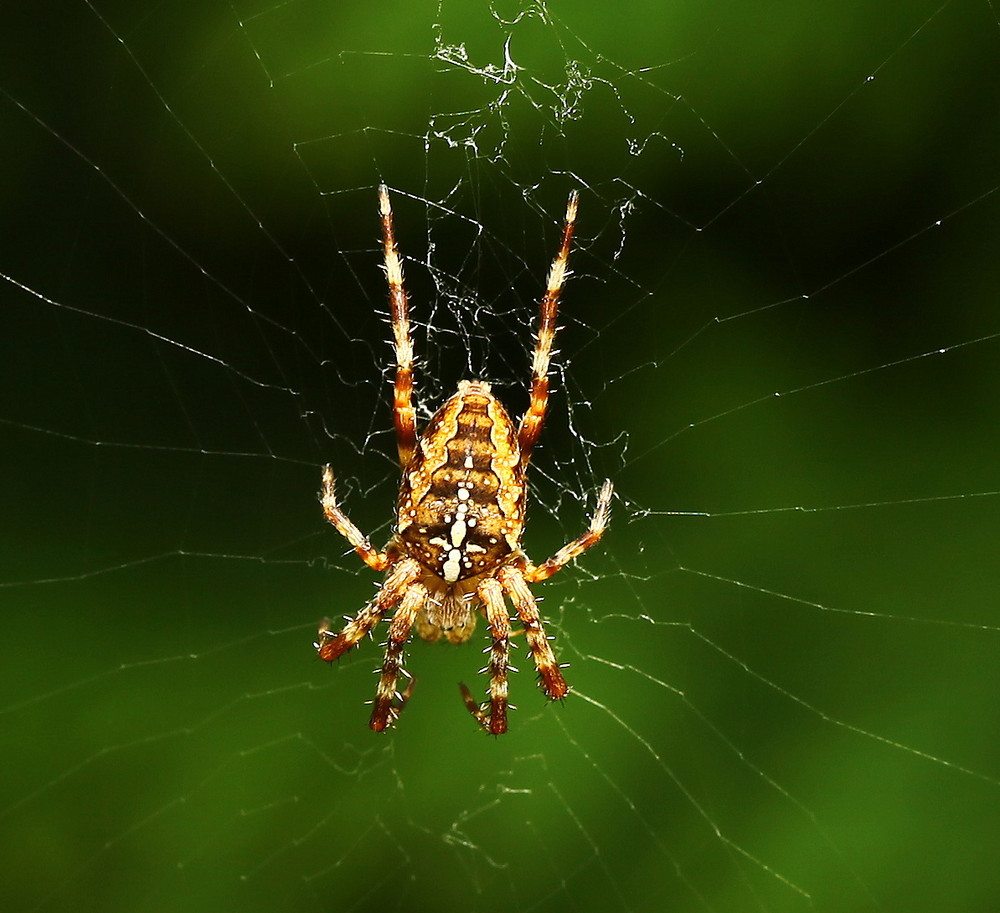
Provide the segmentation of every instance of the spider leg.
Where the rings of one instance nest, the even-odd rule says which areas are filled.
[[[533,357],[529,407],[522,418],[518,434],[522,467],[528,464],[534,446],[540,434],[547,410],[549,386],[548,374],[555,334],[559,298],[567,273],[567,264],[573,236],[578,200],[578,194],[574,191],[569,194],[563,229],[561,247],[553,262],[548,274],[546,291],[541,303],[536,346]]]
[[[370,721],[370,728],[375,731],[383,731],[396,721],[409,695],[410,687],[402,695],[395,689],[399,673],[403,671],[403,652],[413,624],[427,597],[426,587],[422,583],[414,582],[407,587],[401,602],[391,622],[373,710]]]
[[[508,684],[510,637],[510,624],[502,586],[496,579],[488,578],[480,582],[477,592],[485,607],[492,640],[488,669],[490,674],[489,691],[489,713],[485,712],[476,702],[463,682],[460,687],[467,708],[485,729],[495,736],[507,732]]]
[[[319,628],[319,638],[315,645],[320,658],[328,662],[333,662],[358,643],[366,634],[370,632],[386,612],[401,601],[409,587],[424,573],[416,559],[406,558],[395,565],[387,576],[375,598],[360,610],[353,620],[349,621],[339,633],[333,634],[329,629],[327,620]]]
[[[526,580],[532,584],[547,579],[556,573],[565,565],[576,558],[599,541],[607,528],[610,516],[610,504],[613,493],[613,487],[611,481],[606,479],[602,486],[594,513],[587,531],[581,536],[564,546],[545,562],[537,566],[528,564],[523,573]]]
[[[537,604],[528,586],[523,571],[515,566],[507,566],[498,573],[498,579],[503,588],[510,596],[526,635],[528,646],[538,672],[541,686],[547,697],[553,700],[564,698],[568,692],[569,688],[562,674],[560,665],[556,661],[538,611]]]
[[[390,319],[393,333],[396,362],[393,410],[400,464],[405,469],[410,463],[416,444],[416,430],[415,409],[412,402],[413,380],[413,348],[409,325],[407,296],[404,288],[403,273],[394,234],[391,205],[386,184],[379,184],[379,205],[382,228],[384,256],[384,266],[389,289]]]
[[[351,545],[366,564],[377,571],[385,571],[393,561],[392,557],[386,552],[375,549],[369,541],[338,506],[335,493],[335,481],[332,467],[328,464],[323,467],[322,488],[320,499],[326,518]]]

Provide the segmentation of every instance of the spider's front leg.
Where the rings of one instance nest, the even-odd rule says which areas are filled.
[[[481,582],[476,592],[485,606],[492,641],[489,665],[479,672],[489,671],[489,713],[484,712],[463,682],[460,687],[465,703],[470,712],[489,733],[496,735],[507,732],[508,685],[510,634],[510,625],[502,586],[496,579],[488,578]]]
[[[529,649],[538,672],[541,686],[547,697],[553,700],[559,700],[567,695],[569,688],[554,655],[538,611],[538,606],[526,582],[524,572],[517,567],[509,566],[499,571],[498,578],[503,588],[510,596],[524,630]]]
[[[556,554],[541,565],[528,564],[523,568],[516,565],[507,566],[498,573],[497,578],[505,591],[509,594],[525,632],[529,649],[539,674],[541,687],[549,698],[554,700],[564,698],[569,690],[552,650],[538,611],[538,606],[528,585],[549,578],[600,540],[607,527],[610,517],[610,504],[613,493],[612,483],[607,479],[602,487],[590,525],[584,534],[561,548]]]
[[[320,628],[318,641],[314,644],[321,659],[328,662],[333,662],[358,643],[364,636],[370,632],[386,612],[403,600],[408,588],[424,573],[418,562],[411,558],[405,558],[397,563],[392,569],[373,600],[369,603],[337,634],[333,634],[329,629],[327,620]]]
[[[418,613],[427,600],[427,590],[423,584],[416,582],[406,588],[402,601],[391,622],[374,706],[369,725],[373,731],[383,731],[395,722],[407,700],[410,687],[402,695],[395,689],[399,674],[403,671],[403,651]]]

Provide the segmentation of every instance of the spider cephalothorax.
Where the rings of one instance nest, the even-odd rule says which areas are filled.
[[[526,508],[526,469],[545,418],[548,396],[548,375],[560,293],[565,280],[577,206],[576,192],[569,194],[561,246],[548,275],[533,361],[529,406],[517,428],[486,382],[461,381],[457,392],[440,407],[418,439],[412,396],[412,345],[401,264],[395,242],[390,201],[385,185],[378,190],[396,362],[394,417],[402,475],[395,532],[384,550],[376,550],[338,506],[331,466],[324,467],[321,500],[326,517],[372,569],[388,572],[377,596],[336,634],[324,619],[316,646],[321,659],[332,662],[358,643],[388,612],[393,611],[370,727],[378,732],[393,724],[409,694],[396,691],[404,649],[414,623],[421,638],[462,643],[472,636],[478,614],[484,613],[490,628],[489,701],[479,706],[463,684],[464,703],[484,728],[495,735],[507,732],[507,682],[511,632],[506,599],[513,605],[540,677],[540,685],[549,699],[563,699],[569,690],[552,650],[528,584],[545,580],[600,540],[608,523],[613,486],[604,482],[589,529],[542,564],[534,566],[520,548]]]

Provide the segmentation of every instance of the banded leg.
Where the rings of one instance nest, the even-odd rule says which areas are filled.
[[[347,623],[340,633],[334,634],[329,629],[329,620],[325,620],[319,630],[318,640],[314,645],[321,659],[327,662],[333,662],[362,640],[364,636],[370,632],[386,612],[402,600],[407,590],[423,573],[419,564],[415,559],[405,558],[393,567],[374,599],[359,611],[355,618]]]
[[[557,663],[538,612],[537,604],[526,582],[521,570],[515,567],[506,567],[499,572],[498,578],[503,588],[510,596],[525,632],[527,643],[539,675],[541,686],[547,697],[553,700],[565,698],[569,688],[562,674],[560,665]]]
[[[413,349],[408,316],[408,304],[403,282],[403,272],[395,240],[391,206],[386,184],[379,184],[379,204],[383,238],[384,264],[389,290],[390,320],[392,328],[396,361],[396,372],[394,384],[394,405],[393,410],[400,464],[404,469],[408,466],[416,445],[416,430],[415,409],[412,402],[413,382]]]
[[[409,686],[402,695],[395,689],[400,672],[406,673],[403,667],[403,652],[414,622],[427,597],[427,590],[423,584],[417,582],[409,585],[391,622],[373,710],[370,721],[370,728],[375,731],[383,731],[395,722],[403,708],[409,695]]]
[[[489,670],[489,713],[484,712],[463,682],[460,687],[467,708],[485,729],[495,736],[507,732],[508,686],[510,635],[510,624],[502,586],[496,579],[487,578],[480,583],[477,592],[485,607],[492,640],[489,665],[480,672]]]
[[[336,500],[334,474],[331,466],[327,464],[323,467],[322,486],[320,500],[327,520],[352,546],[365,563],[377,571],[383,571],[388,568],[392,560],[387,552],[375,549],[368,540],[340,508]]]
[[[533,357],[529,407],[522,418],[518,434],[522,466],[527,466],[532,450],[541,432],[547,409],[549,386],[548,374],[555,334],[559,299],[566,276],[568,260],[573,236],[578,200],[577,191],[569,194],[563,229],[561,246],[548,274],[546,291],[541,303],[536,345]]]
[[[599,542],[607,528],[610,517],[610,504],[613,493],[613,487],[611,481],[606,479],[602,486],[594,513],[587,531],[581,536],[564,546],[545,562],[537,566],[530,564],[523,570],[524,578],[531,583],[543,581],[552,576],[568,563],[578,557],[591,547]]]

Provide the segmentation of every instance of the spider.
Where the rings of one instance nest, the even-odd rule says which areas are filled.
[[[410,677],[403,667],[403,652],[413,626],[424,640],[463,643],[473,635],[479,613],[486,615],[491,642],[489,662],[480,672],[489,672],[488,701],[478,705],[465,685],[459,685],[467,708],[483,728],[495,736],[507,732],[509,659],[511,628],[506,599],[514,606],[546,697],[562,700],[570,690],[554,655],[529,584],[546,580],[599,541],[609,522],[612,484],[605,480],[588,530],[540,565],[532,564],[520,547],[526,509],[526,469],[546,415],[549,388],[548,373],[556,327],[557,306],[566,275],[578,200],[575,190],[569,195],[559,251],[552,264],[541,303],[528,407],[517,428],[486,382],[461,380],[457,392],[441,406],[418,438],[413,400],[413,351],[402,268],[395,240],[391,204],[385,184],[379,186],[379,205],[396,365],[393,415],[402,474],[395,531],[384,550],[376,550],[337,504],[333,468],[324,466],[320,499],[326,517],[371,569],[387,573],[375,597],[336,634],[323,619],[315,646],[321,659],[331,663],[360,642],[390,610],[392,615],[369,728],[381,732],[395,723],[412,690],[396,691],[399,674]]]

